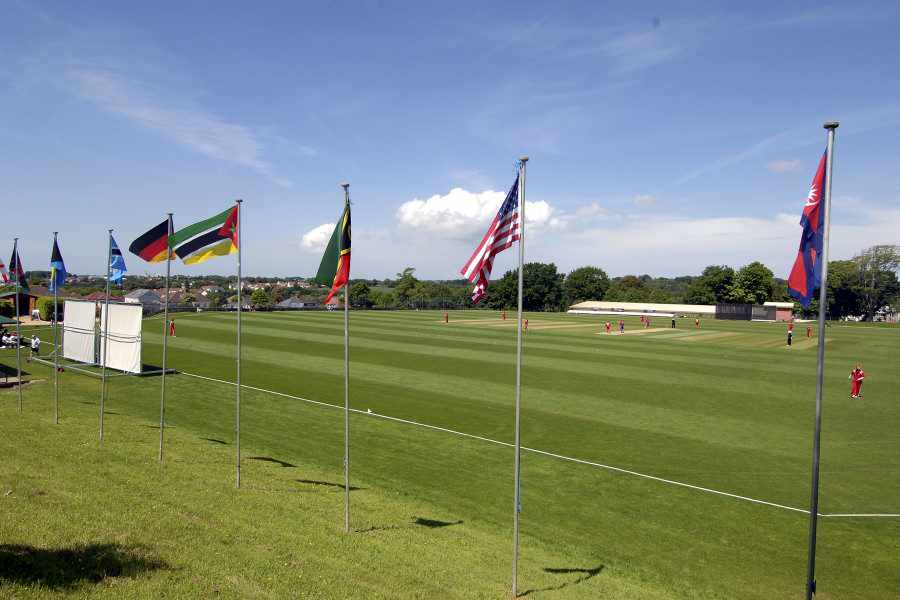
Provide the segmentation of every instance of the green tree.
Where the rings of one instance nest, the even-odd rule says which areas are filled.
[[[394,291],[397,301],[402,304],[406,304],[412,299],[415,288],[419,281],[413,274],[416,268],[408,267],[401,272],[397,274],[397,281]]]
[[[736,274],[732,268],[724,265],[711,265],[706,267],[700,276],[689,285],[685,298],[686,302],[693,304],[711,304],[727,301]]]
[[[573,304],[590,300],[602,300],[610,285],[609,277],[603,269],[590,266],[585,266],[574,270],[565,277],[565,289],[568,303]]]
[[[349,295],[351,306],[356,306],[366,308],[373,306],[372,293],[368,285],[363,280],[352,285],[349,291]]]
[[[900,246],[890,245],[876,245],[861,251],[853,260],[857,264],[860,289],[862,296],[862,310],[866,320],[872,320],[876,312],[883,307],[895,303],[900,292],[900,284],[897,277],[897,272],[900,267]]]
[[[605,299],[610,301],[625,302],[639,302],[648,300],[650,292],[643,279],[634,275],[627,275],[622,277],[614,279],[605,295]]]
[[[251,293],[251,303],[255,308],[263,310],[271,308],[272,304],[272,300],[268,292],[263,288],[258,288]]]
[[[564,276],[558,272],[555,263],[525,263],[523,274],[523,310],[535,311],[558,310],[563,309],[564,290],[563,286]],[[491,282],[485,303],[489,308],[500,309],[508,309],[517,307],[518,275],[518,270],[514,269],[506,272],[499,281]]]
[[[772,298],[774,287],[774,277],[772,271],[759,261],[754,261],[740,269],[735,275],[733,283],[729,286],[726,296],[728,302],[762,304]]]

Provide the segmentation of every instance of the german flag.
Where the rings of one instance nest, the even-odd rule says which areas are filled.
[[[226,256],[238,251],[238,236],[239,204],[236,205],[210,218],[187,227],[176,232],[170,242],[176,255],[187,265],[198,264],[217,256]]]
[[[327,245],[315,279],[319,283],[325,285],[331,285],[331,289],[325,301],[326,305],[336,293],[348,283],[350,271],[351,245],[351,214],[349,200],[345,205],[344,210]]]
[[[169,241],[172,235],[173,229],[172,217],[170,216],[164,221],[134,240],[129,247],[129,251],[147,262],[155,263],[165,261],[168,255]]]

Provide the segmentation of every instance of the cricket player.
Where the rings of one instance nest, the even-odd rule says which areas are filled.
[[[607,321],[605,324],[606,332],[607,335],[611,334],[611,322]]]
[[[619,323],[619,332],[620,334],[624,334],[625,327],[625,323],[624,320],[620,320]]]
[[[175,321],[174,318],[170,320],[169,327],[169,336],[172,337],[176,337]]]
[[[851,372],[849,378],[851,382],[851,398],[857,399],[862,397],[861,390],[862,385],[865,378],[865,374],[861,366],[861,363],[857,363],[855,367]]]

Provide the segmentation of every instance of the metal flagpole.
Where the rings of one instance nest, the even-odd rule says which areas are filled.
[[[517,574],[519,547],[519,515],[521,511],[520,476],[521,440],[520,436],[521,372],[522,355],[523,293],[524,251],[525,229],[525,185],[527,156],[522,156],[520,160],[519,177],[519,240],[518,279],[517,352],[515,401],[515,434],[514,515],[512,577],[512,597],[517,598]]]
[[[60,343],[58,325],[58,283],[56,280],[56,273],[55,269],[51,269],[51,273],[54,295],[54,311],[53,315],[54,323],[54,346],[55,350],[54,355],[54,423],[59,424],[59,361]],[[54,246],[56,245],[58,232],[53,232],[54,236]]]
[[[348,293],[349,285],[349,270],[348,279],[344,287],[344,345],[345,355],[344,364],[345,368],[344,379],[345,388],[344,401],[345,409],[344,413],[345,437],[344,459],[345,483],[345,532],[350,533],[350,413],[349,390],[349,297]],[[349,195],[349,183],[344,183],[340,185],[344,189],[345,203],[345,211],[350,202]]]
[[[104,312],[104,321],[101,332],[101,341],[103,349],[101,360],[101,385],[100,404],[99,427],[99,439],[102,444],[104,435],[104,419],[105,401],[107,381],[106,374],[106,370],[108,343],[109,299],[110,291],[112,233],[114,229],[109,229],[107,270],[106,287],[106,294]]]
[[[241,409],[241,328],[242,298],[241,259],[241,255],[243,243],[241,236],[241,210],[242,200],[238,199],[236,202],[238,212],[236,225],[237,231],[238,252],[237,253],[237,295],[238,301],[237,314],[236,383],[236,487],[240,489],[241,477],[240,421]]]
[[[824,223],[822,256],[817,258],[821,263],[821,277],[819,293],[817,379],[816,386],[815,429],[813,443],[812,477],[810,509],[809,542],[806,599],[811,600],[816,592],[815,571],[815,562],[819,487],[820,445],[822,413],[822,399],[824,372],[825,334],[825,323],[827,308],[827,280],[829,243],[833,153],[835,130],[839,126],[839,122],[825,122],[824,127],[827,131],[826,177],[824,193]]]
[[[19,272],[19,266],[21,262],[18,255],[17,248],[17,244],[18,238],[14,238],[14,242],[13,255],[16,260],[16,264],[10,266],[14,270],[14,274],[16,278],[15,309],[16,328],[17,338],[16,356],[17,366],[17,374],[18,412],[22,413],[23,407],[22,391],[21,352],[20,312],[19,301],[21,286]],[[22,271],[24,276],[24,267]]]
[[[164,310],[164,327],[161,385],[159,450],[158,457],[159,462],[163,463],[163,458],[165,419],[165,405],[166,383],[167,359],[167,350],[169,329],[168,314],[170,273],[171,267],[171,248],[172,238],[174,234],[172,217],[174,213],[167,213],[168,221],[167,243],[166,254],[166,272],[165,287]]]

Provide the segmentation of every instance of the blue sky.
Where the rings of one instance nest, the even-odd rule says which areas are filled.
[[[105,269],[105,231],[112,226],[122,247],[173,210],[177,228],[221,211],[235,198],[244,198],[244,273],[263,275],[312,275],[317,267],[323,235],[342,209],[341,181],[349,181],[354,205],[353,276],[384,277],[411,265],[427,278],[455,278],[512,182],[516,157],[529,154],[527,259],[556,262],[562,270],[595,263],[613,274],[694,274],[710,263],[743,264],[759,258],[784,277],[794,258],[800,231],[797,220],[825,140],[823,120],[840,119],[834,172],[833,257],[843,258],[872,243],[900,243],[900,36],[900,7],[893,3],[782,3],[742,8],[732,3],[561,3],[548,12],[548,3],[420,2],[239,3],[179,2],[132,3],[4,1],[0,5],[0,177],[5,237],[19,236],[26,269],[46,268],[54,229],[70,272],[99,273]],[[200,267],[175,267],[175,272],[231,273],[235,262],[219,258]],[[125,254],[132,273],[162,272]],[[514,252],[498,257],[495,275],[514,265]]]

